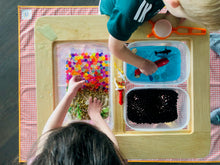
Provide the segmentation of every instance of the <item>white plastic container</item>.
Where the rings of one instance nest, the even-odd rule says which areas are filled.
[[[124,70],[126,74],[127,79],[131,82],[137,84],[157,85],[163,84],[164,85],[175,85],[180,84],[184,82],[188,79],[190,71],[190,53],[188,48],[186,44],[182,42],[178,41],[137,41],[139,42],[134,42],[129,44],[128,47],[131,51],[133,48],[142,47],[155,46],[172,47],[177,48],[180,52],[181,61],[180,68],[180,74],[178,78],[174,80],[170,81],[156,81],[158,82],[152,81],[147,81],[140,78],[135,78],[133,79],[129,78],[128,74],[132,74],[128,72],[131,72],[134,74],[134,70],[132,71],[129,68],[127,71],[127,63],[124,63]],[[170,73],[166,73],[164,74],[168,74]],[[169,64],[168,62],[167,66]],[[160,69],[159,67],[158,71]],[[156,71],[155,75],[157,73]],[[138,51],[137,54],[138,56]]]
[[[184,128],[188,125],[190,118],[190,101],[188,93],[183,90],[183,89],[176,87],[174,88],[173,86],[172,88],[168,87],[159,87],[155,88],[147,87],[137,87],[130,90],[126,93],[124,107],[124,119],[127,125],[127,126],[136,131],[148,131],[152,132],[161,131],[173,131],[180,130]],[[175,120],[171,122],[166,123],[150,124],[146,123],[142,124],[138,124],[133,122],[128,119],[127,114],[127,97],[128,93],[134,90],[141,90],[144,89],[158,89],[162,90],[167,89],[175,91],[178,95],[177,104],[177,110],[178,118]]]
[[[55,85],[55,100],[56,104],[58,104],[64,96],[66,92],[66,80],[65,75],[66,77],[65,71],[66,61],[70,54],[73,53],[82,54],[80,53],[86,52],[89,54],[96,52],[103,52],[103,54],[110,54],[107,44],[103,42],[82,42],[78,41],[80,42],[56,42],[54,45],[54,65]],[[114,116],[112,99],[111,92],[111,88],[109,84],[109,115],[105,120],[111,129],[113,129],[114,125],[114,121],[113,116]],[[80,121],[77,119],[73,120],[71,116],[67,113],[64,123],[65,124],[67,124],[74,121]],[[109,65],[109,70],[111,71],[110,67]],[[89,120],[85,122],[90,122]],[[83,121],[83,120],[79,120],[81,121]],[[110,85],[110,80],[109,83]]]

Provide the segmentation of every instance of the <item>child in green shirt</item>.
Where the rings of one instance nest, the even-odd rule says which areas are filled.
[[[130,64],[135,66],[140,69],[140,71],[146,75],[150,75],[157,70],[157,66],[153,62],[138,56],[131,52],[125,45],[126,42],[130,37],[135,30],[145,21],[149,20],[161,10],[165,5],[170,13],[175,16],[178,17],[186,18],[192,21],[202,24],[210,30],[215,30],[220,29],[220,19],[219,15],[220,11],[220,0],[157,0],[101,0],[100,5],[100,13],[110,16],[107,26],[109,33],[109,46],[110,52],[118,58]]]

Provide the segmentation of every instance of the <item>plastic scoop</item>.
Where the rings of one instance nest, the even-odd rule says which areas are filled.
[[[156,22],[149,21],[150,24],[152,24],[152,32],[146,36],[149,37],[154,36],[159,39],[165,39],[169,37],[172,33],[175,33],[179,35],[205,35],[206,33],[206,29],[202,28],[192,27],[181,26],[175,27],[177,28],[172,27],[171,23],[167,20],[166,19],[162,19]],[[183,31],[185,32],[180,32]]]
[[[161,59],[160,59],[154,62],[157,66],[158,68],[163,66],[167,64],[169,61],[167,58],[163,58]],[[138,78],[139,78],[141,73],[143,73],[139,70],[141,69],[136,69],[135,72],[135,77]],[[151,75],[150,76],[149,74],[149,78],[152,82],[153,78]]]
[[[119,104],[122,105],[123,105],[123,94],[125,87],[125,83],[126,79],[124,73],[121,69],[117,67],[116,63],[114,63],[114,66],[115,68],[118,72],[119,77],[115,77],[114,79],[115,89],[116,90],[119,92]]]
[[[114,82],[116,88],[115,91],[116,89],[119,93],[119,104],[122,105],[123,103],[123,94],[125,87],[125,82],[121,81],[122,82],[117,81],[115,77]]]

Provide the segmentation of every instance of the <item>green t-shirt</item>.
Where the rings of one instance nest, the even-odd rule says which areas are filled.
[[[143,24],[143,22],[149,20],[161,10],[164,6],[164,4],[162,0],[101,0],[100,5],[100,10],[101,14],[109,15],[110,17],[108,21],[107,26],[109,33],[114,37],[119,40],[125,41],[129,39],[132,34],[138,27],[139,26]]]

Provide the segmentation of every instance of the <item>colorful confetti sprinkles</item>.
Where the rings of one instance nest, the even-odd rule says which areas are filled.
[[[108,96],[109,86],[109,54],[103,54],[103,52],[84,52],[80,53],[71,53],[67,59],[66,62],[66,79],[67,87],[68,89],[68,84],[70,79],[75,75],[79,75],[85,79],[85,83],[83,87],[78,93],[76,97],[74,99],[69,109],[69,111],[73,118],[82,119],[89,119],[89,117],[87,113],[88,104],[88,100],[89,96],[95,97],[101,100],[103,104],[103,108],[101,114],[103,118],[107,118],[108,117],[109,109],[109,100]]]

